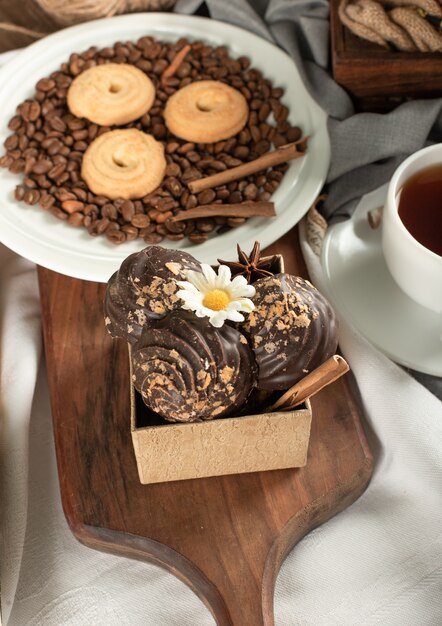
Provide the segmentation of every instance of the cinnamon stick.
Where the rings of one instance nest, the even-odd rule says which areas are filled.
[[[173,76],[191,49],[191,46],[187,44],[179,51],[177,53],[170,64],[163,72],[161,76],[161,83],[167,82],[167,80]]]
[[[335,381],[350,369],[344,358],[339,355],[334,355],[294,385],[277,400],[268,410],[269,412],[290,410],[297,406],[318,392],[326,386]]]
[[[175,222],[184,220],[200,218],[216,216],[233,217],[242,217],[247,218],[255,216],[271,217],[276,216],[274,202],[260,201],[255,202],[249,201],[233,204],[212,204],[202,205],[186,210],[181,211],[169,219]]]
[[[201,191],[231,182],[245,177],[268,168],[303,156],[307,148],[308,137],[305,137],[295,142],[283,145],[274,150],[263,155],[254,160],[209,176],[189,182],[188,186],[191,192],[196,194]]]

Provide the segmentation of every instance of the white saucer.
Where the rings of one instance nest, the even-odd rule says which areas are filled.
[[[321,262],[325,272],[325,290],[337,311],[375,346],[396,362],[421,372],[442,377],[442,358],[441,317],[436,313],[426,309],[414,302],[396,285],[387,268],[381,251],[381,227],[375,230],[370,229],[367,220],[367,211],[382,205],[386,195],[387,184],[361,199],[352,218],[329,228],[324,243]]]

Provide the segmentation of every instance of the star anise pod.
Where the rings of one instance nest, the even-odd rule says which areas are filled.
[[[256,241],[250,254],[247,256],[243,250],[237,244],[238,261],[225,261],[218,258],[218,262],[229,267],[233,276],[242,275],[245,277],[248,283],[252,283],[261,278],[274,275],[281,272],[278,255],[261,258],[260,243]]]

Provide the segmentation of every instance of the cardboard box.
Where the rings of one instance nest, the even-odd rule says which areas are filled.
[[[140,481],[144,484],[190,479],[221,475],[300,467],[306,465],[312,415],[311,406],[308,401],[297,410],[224,418],[201,422],[185,423],[167,423],[155,418],[148,410],[135,388],[131,384],[131,433]],[[140,426],[140,413],[147,414],[152,424],[145,426]]]

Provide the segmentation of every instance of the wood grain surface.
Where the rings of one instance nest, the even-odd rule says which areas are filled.
[[[45,340],[61,496],[66,517],[74,535],[85,545],[104,551],[153,562],[165,567],[187,583],[208,606],[220,626],[273,626],[273,595],[275,580],[282,561],[295,544],[309,531],[351,504],[364,491],[372,472],[372,458],[364,433],[351,376],[347,375],[322,391],[313,400],[313,417],[308,462],[305,468],[225,476],[141,486],[138,478],[130,432],[129,413],[129,378],[126,343],[111,339],[105,330],[102,315],[104,285],[72,279],[39,267],[39,275]],[[267,251],[284,253],[287,272],[306,275],[295,230],[293,230]]]

